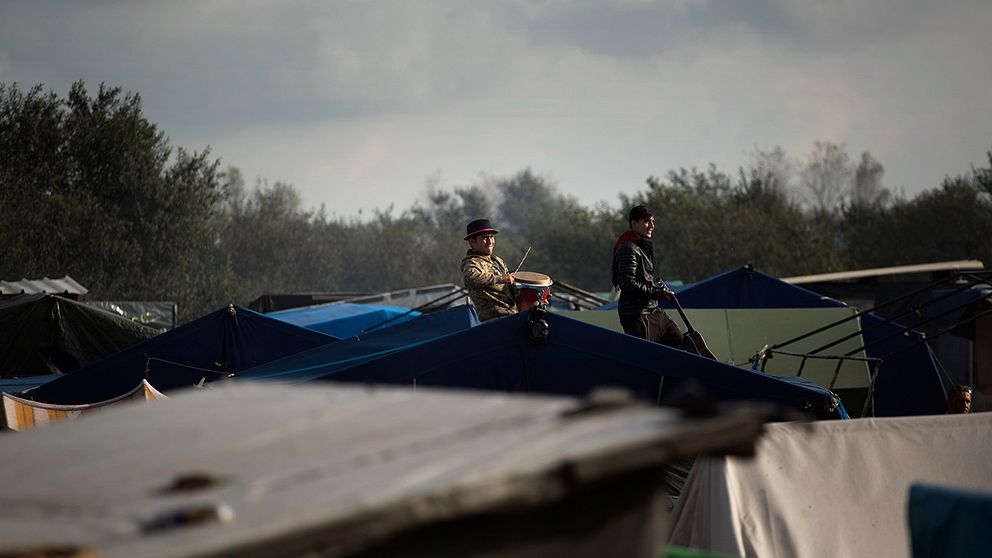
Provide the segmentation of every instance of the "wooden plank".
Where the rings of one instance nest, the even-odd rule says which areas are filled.
[[[0,550],[43,544],[97,549],[102,556],[173,556],[278,555],[322,549],[321,556],[349,555],[420,527],[482,514],[524,512],[561,503],[585,488],[651,470],[679,455],[753,446],[761,427],[757,416],[749,413],[688,422],[675,411],[632,405],[582,411],[583,402],[570,399],[400,389],[238,384],[182,393],[167,400],[116,409],[34,432],[0,437],[0,452],[4,457],[4,488],[0,496]],[[206,519],[170,529],[165,518],[180,519]],[[234,519],[221,521],[229,511]]]

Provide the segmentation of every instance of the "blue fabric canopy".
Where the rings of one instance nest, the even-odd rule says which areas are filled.
[[[61,376],[60,374],[48,374],[50,375],[31,376],[20,378],[10,378],[0,379],[0,392],[16,395],[33,388],[51,381]]]
[[[885,358],[879,370],[875,386],[875,416],[896,416],[938,414],[946,412],[945,390],[935,357],[919,333],[912,331],[902,333],[903,327],[872,314],[863,314],[861,318],[862,335],[868,357]],[[810,308],[847,306],[840,302],[786,282],[756,270],[747,270],[742,268],[723,273],[690,285],[679,292],[678,298],[684,308]],[[666,299],[660,303],[669,308],[674,307]]]
[[[547,314],[550,336],[542,345],[529,340],[530,312],[488,321],[476,327],[421,343],[321,375],[317,379],[352,382],[396,384],[584,396],[596,387],[615,386],[630,390],[638,398],[654,403],[675,394],[690,380],[697,382],[716,400],[752,400],[776,403],[791,408],[810,412],[821,418],[843,418],[843,408],[832,408],[833,396],[826,390],[807,383],[786,380],[736,367],[555,314]]]
[[[336,342],[337,338],[280,321],[238,306],[229,306],[122,351],[33,389],[25,395],[36,401],[58,404],[86,404],[109,400],[133,389],[146,377],[155,388],[163,391],[192,386],[204,378],[208,381],[222,379],[233,373],[318,346]]]
[[[243,371],[234,376],[233,380],[275,380],[291,382],[302,382],[311,380],[352,365],[376,358],[479,325],[479,320],[473,308],[467,305],[460,305],[441,311],[423,315],[400,324],[311,349]]]
[[[345,303],[328,304],[298,308],[268,313],[269,317],[337,337],[346,338],[368,331],[393,326],[420,316],[420,312],[401,307]]]
[[[910,487],[907,512],[911,535],[912,557],[917,558],[933,557],[950,558],[961,558],[987,555],[992,549],[992,534],[988,522],[992,514],[992,492],[966,490],[961,488],[915,483]]]

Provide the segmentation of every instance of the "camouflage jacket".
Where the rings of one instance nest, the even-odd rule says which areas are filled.
[[[485,256],[473,251],[469,250],[461,263],[461,269],[466,287],[480,320],[484,321],[498,317],[511,315],[517,312],[515,287],[499,283],[500,276],[509,272],[505,262],[497,256]]]

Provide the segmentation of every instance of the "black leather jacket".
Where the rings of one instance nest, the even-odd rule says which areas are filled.
[[[623,315],[630,315],[653,311],[658,305],[658,301],[663,295],[663,287],[655,285],[653,274],[653,248],[650,239],[643,238],[638,241],[627,241],[614,253],[613,268],[613,283],[620,291],[618,306],[618,314]]]

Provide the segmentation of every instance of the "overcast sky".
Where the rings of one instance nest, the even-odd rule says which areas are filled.
[[[824,0],[442,1],[373,2],[204,0],[184,1],[90,1],[0,0],[0,81],[24,87],[40,83],[64,96],[72,82],[83,78],[93,91],[102,82],[141,94],[145,113],[175,144],[197,151],[209,146],[223,164],[239,167],[251,183],[257,177],[294,184],[309,207],[324,203],[331,214],[353,216],[361,209],[410,207],[431,178],[446,188],[477,182],[482,175],[506,176],[529,167],[589,205],[644,189],[646,177],[711,162],[732,173],[752,149],[780,146],[796,158],[807,155],[816,139],[842,143],[853,158],[868,149],[886,166],[885,184],[913,195],[986,160],[992,145],[992,3],[988,0]]]

